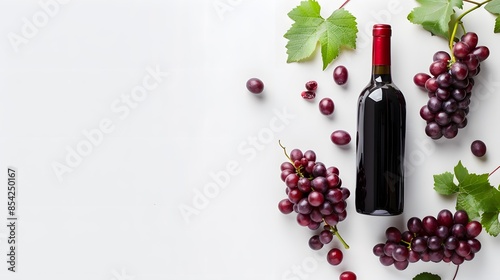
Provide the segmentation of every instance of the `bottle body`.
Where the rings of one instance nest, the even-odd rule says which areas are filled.
[[[406,125],[406,104],[402,92],[393,84],[390,69],[390,50],[377,48],[383,47],[387,48],[389,38],[381,38],[387,41],[383,44],[377,44],[374,36],[374,52],[372,78],[369,84],[361,93],[358,100],[356,151],[356,169],[357,173],[356,184],[356,209],[358,213],[373,215],[397,215],[403,213],[404,199],[404,162]],[[385,59],[379,59],[381,54],[389,57]],[[390,26],[381,25],[385,28],[389,28],[390,33]]]

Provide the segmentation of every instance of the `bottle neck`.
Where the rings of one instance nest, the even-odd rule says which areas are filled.
[[[377,82],[392,82],[391,73],[391,51],[390,36],[374,36],[373,39],[372,67],[372,79]]]

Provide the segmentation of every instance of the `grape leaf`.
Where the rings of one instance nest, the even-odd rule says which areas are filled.
[[[338,56],[342,48],[356,49],[357,26],[356,19],[351,13],[344,9],[336,9],[326,20],[319,15],[321,7],[317,1],[312,0],[302,1],[301,4],[287,14],[294,22],[291,27],[284,36],[288,41],[286,46],[288,55],[287,62],[297,62],[302,61],[310,57],[317,48],[318,42],[321,46],[321,50],[323,65],[323,70]]]
[[[497,16],[495,22],[494,32],[496,33],[500,33],[500,0],[494,0],[490,2],[485,6],[485,8],[486,10],[493,14]]]
[[[453,174],[449,172],[445,172],[445,173],[438,175],[434,175],[434,189],[440,194],[446,195],[450,195],[455,193],[459,191],[459,189],[457,185],[453,182],[454,175]]]
[[[410,22],[422,25],[424,29],[430,32],[434,35],[437,35],[449,39],[450,35],[450,23],[455,13],[454,8],[458,8],[462,9],[463,5],[463,0],[415,0],[421,5],[413,9],[407,17]]]
[[[415,276],[412,280],[441,280],[441,277],[439,275],[433,274],[426,272],[422,273],[421,273]]]
[[[481,217],[481,223],[484,227],[489,229],[488,232],[493,236],[497,236],[500,232],[500,223],[498,219],[498,213],[492,212],[485,212]]]
[[[435,184],[435,189],[439,194],[449,195],[457,193],[456,210],[465,210],[468,214],[470,219],[479,219],[485,230],[492,236],[498,236],[500,233],[500,223],[497,218],[500,212],[500,191],[489,183],[489,174],[477,174],[471,173],[459,162],[454,169],[455,174],[448,172],[434,176]],[[453,181],[453,176],[458,180],[458,186]]]

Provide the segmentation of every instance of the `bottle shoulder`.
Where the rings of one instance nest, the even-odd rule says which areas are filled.
[[[405,103],[405,99],[403,94],[401,90],[392,82],[379,82],[371,81],[361,92],[359,99],[360,102],[369,97],[373,98],[376,96],[375,100],[386,99],[395,99],[393,98],[399,99],[399,102]]]

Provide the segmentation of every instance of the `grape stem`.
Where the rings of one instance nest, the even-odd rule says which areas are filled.
[[[455,265],[457,266],[456,269],[455,273],[452,280],[455,280],[458,273],[458,272],[460,265]]]
[[[466,15],[475,10],[488,3],[492,1],[493,0],[487,0],[482,2],[478,2],[465,0],[465,2],[468,2],[473,4],[476,5],[463,13],[457,18],[453,28],[452,33],[449,40],[449,46],[451,54],[451,61],[455,63],[455,57],[453,53],[453,47],[454,39],[456,35],[459,24],[463,26],[461,21]]]
[[[323,218],[323,222],[329,227],[331,232],[337,237],[344,247],[345,249],[349,249],[350,248],[349,246],[340,234],[338,230],[336,225],[334,226],[329,225]]]
[[[341,9],[349,2],[350,2],[350,0],[346,0],[338,9],[340,10]]]
[[[490,176],[494,174],[499,168],[500,170],[500,166],[496,167],[488,176]]]
[[[278,143],[281,148],[282,148],[285,155],[290,162],[291,162],[295,169],[297,173],[300,177],[304,177],[304,176],[301,171],[301,166],[297,167],[296,167],[294,162],[292,160],[288,154],[286,150],[286,147],[282,145],[280,140],[278,140]]]

